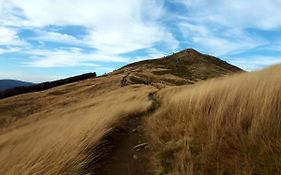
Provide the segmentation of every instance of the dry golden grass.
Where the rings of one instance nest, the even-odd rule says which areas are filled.
[[[158,90],[154,87],[162,88],[158,94],[158,99],[161,105],[158,111],[147,120],[147,132],[150,136],[157,168],[159,174],[197,175],[204,174],[232,175],[267,174],[281,174],[281,65],[260,72],[239,74],[234,76],[220,78],[188,86],[174,87],[169,87],[167,81],[163,85],[157,81],[148,85],[131,85],[120,88],[123,77],[129,74],[133,76],[139,74],[120,70],[107,76],[74,83],[58,87],[42,92],[31,93],[0,100],[0,174],[10,175],[23,174],[64,174],[68,175],[85,173],[85,166],[95,157],[103,153],[96,150],[97,146],[104,137],[123,119],[134,114],[151,110],[153,99],[148,95]],[[142,77],[158,78],[150,72],[141,71]],[[172,78],[162,74],[159,79],[163,78]]]
[[[188,175],[198,175],[202,174],[219,175],[274,175],[281,174],[281,65],[277,65],[262,71],[251,73],[245,73],[223,78],[211,80],[191,86],[176,87],[161,90],[158,96],[161,102],[161,108],[151,117],[147,120],[148,134],[150,135],[155,155],[154,157],[157,168],[159,174]]]
[[[47,116],[52,113],[53,109],[62,108],[66,107],[72,104],[86,100],[90,98],[95,98],[105,93],[120,87],[120,79],[122,78],[122,74],[109,77],[101,77],[93,79],[90,79],[69,84],[61,86],[45,91],[25,94],[4,99],[0,100],[0,131],[3,126],[13,123],[14,127],[16,121],[23,118],[26,123],[26,117],[31,118],[34,113],[35,114],[41,113],[43,114],[39,117],[43,116]],[[21,120],[19,122],[23,123]]]
[[[89,80],[60,87],[43,92],[23,95],[6,99],[1,101],[1,111],[0,118],[8,118],[14,104],[14,115],[22,115],[14,120],[7,120],[6,124],[1,128],[0,137],[0,174],[7,175],[26,174],[78,174],[82,172],[84,167],[93,157],[93,151],[99,143],[102,138],[121,120],[129,115],[146,111],[152,104],[147,95],[156,89],[150,86],[136,85],[128,87],[119,88],[120,76],[113,78],[101,78],[98,80]],[[32,107],[31,103],[39,108],[27,114],[26,109]],[[25,103],[24,100],[31,100]],[[58,93],[62,91],[66,93]]]

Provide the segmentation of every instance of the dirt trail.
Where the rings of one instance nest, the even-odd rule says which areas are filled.
[[[151,114],[159,107],[159,103],[154,95],[158,92],[155,92],[148,95],[149,98],[153,103],[151,108],[144,113],[138,114],[131,116],[125,121],[121,122],[120,126],[116,128],[114,132],[106,138],[103,150],[106,154],[97,162],[95,162],[95,166],[99,165],[98,167],[91,171],[96,175],[152,175],[153,173],[150,161],[149,159],[151,151],[145,136],[144,131],[144,121],[145,117]],[[92,172],[88,174],[93,174]]]
[[[126,86],[128,82],[127,78],[130,74],[131,73],[127,73],[122,79],[120,83],[121,83],[121,87]]]

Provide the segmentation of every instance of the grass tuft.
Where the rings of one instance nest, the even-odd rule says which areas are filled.
[[[161,102],[161,108],[147,121],[148,133],[151,138],[156,164],[159,174],[214,175],[248,175],[281,174],[281,65],[277,65],[262,71],[242,74],[211,80],[190,86],[175,87],[161,90],[158,96]]]

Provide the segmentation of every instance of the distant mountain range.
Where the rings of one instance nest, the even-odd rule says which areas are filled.
[[[0,90],[0,99],[12,96],[26,93],[42,91],[59,86],[66,84],[75,82],[88,79],[90,78],[94,78],[96,77],[96,73],[95,72],[93,73],[88,73],[80,75],[67,78],[54,81],[39,83],[40,84],[35,84],[27,82],[25,82],[14,80],[5,80],[2,84],[0,79],[0,87],[3,83],[5,90]],[[14,81],[19,82],[21,82],[17,84],[15,83],[11,83],[10,81],[14,82]],[[11,84],[11,86],[7,86],[10,84]]]
[[[1,91],[12,88],[22,86],[29,86],[34,85],[34,83],[22,81],[9,79],[2,79],[4,80],[0,80],[0,91]]]

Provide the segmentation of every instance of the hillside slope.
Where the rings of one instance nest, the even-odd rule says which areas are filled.
[[[156,90],[150,86],[137,85],[120,88],[119,82],[121,78],[119,75],[114,77],[98,78],[78,83],[71,84],[45,91],[11,97],[0,101],[1,121],[2,126],[0,130],[0,174],[40,174],[79,174],[87,169],[89,163],[97,159],[102,152],[95,150],[102,138],[109,133],[124,119],[147,110],[152,104],[147,95]],[[88,168],[91,170],[96,166]]]
[[[152,173],[147,158],[152,155],[149,147],[144,150],[132,149],[137,145],[148,141],[144,133],[147,128],[143,121],[144,117],[153,113],[157,108],[161,109],[163,101],[159,101],[155,98],[159,89],[168,88],[178,84],[191,84],[204,79],[233,74],[242,70],[213,57],[204,55],[192,50],[180,52],[166,58],[144,61],[126,66],[107,75],[67,84],[43,91],[20,95],[0,100],[0,174],[43,174],[127,174],[129,169],[134,175]],[[105,167],[111,167],[111,171],[105,171]]]
[[[149,60],[142,61],[130,64],[113,73],[127,73],[127,78],[123,81],[124,85],[129,84],[141,83],[148,84],[153,83],[157,83],[169,85],[176,85],[193,84],[201,80],[203,80],[216,77],[234,73],[237,72],[243,72],[243,70],[226,62],[221,60],[218,58],[200,53],[193,49],[186,49],[177,53],[161,58]]]
[[[266,175],[281,174],[281,103],[281,64],[258,72],[246,73],[232,76],[220,79],[215,79],[189,86],[171,87],[158,91],[158,98],[161,102],[161,108],[152,116],[148,118],[145,126],[147,126],[147,133],[150,137],[151,145],[154,151],[153,157],[157,174],[198,175],[235,175],[239,174],[248,175]]]

